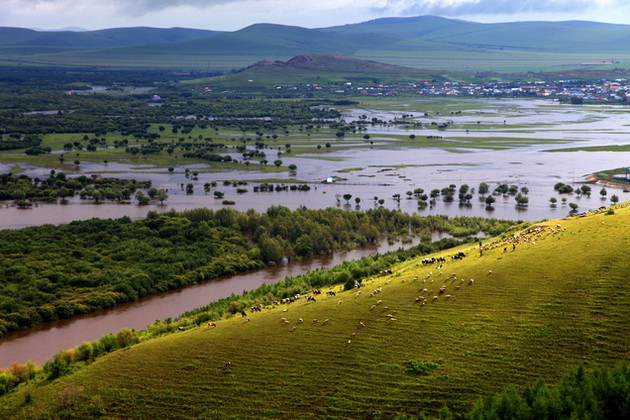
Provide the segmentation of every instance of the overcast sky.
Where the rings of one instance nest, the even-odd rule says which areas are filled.
[[[91,30],[117,27],[146,26],[167,28],[180,27],[233,31],[255,23],[273,23],[313,28],[355,23],[382,17],[400,17],[424,15],[428,14],[481,22],[498,22],[540,20],[556,21],[561,20],[587,20],[614,23],[630,24],[630,0],[318,0],[314,1],[286,0],[0,0],[0,26],[35,28],[45,30],[79,27]]]

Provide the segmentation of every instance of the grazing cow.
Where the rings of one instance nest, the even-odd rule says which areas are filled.
[[[208,324],[209,329],[211,327],[217,327],[217,324],[215,322],[211,321]]]

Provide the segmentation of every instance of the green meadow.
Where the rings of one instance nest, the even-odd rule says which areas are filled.
[[[591,214],[531,224],[497,238],[483,240],[483,254],[476,243],[434,254],[448,258],[441,269],[421,264],[422,257],[397,264],[390,274],[365,279],[360,289],[345,291],[335,286],[336,296],[318,295],[316,303],[301,299],[289,305],[272,305],[246,316],[216,319],[217,327],[197,326],[189,319],[175,321],[186,330],[146,341],[103,357],[70,375],[50,381],[28,383],[0,399],[0,417],[10,419],[79,418],[160,418],[167,419],[280,418],[377,419],[435,417],[446,407],[456,419],[465,416],[477,399],[498,392],[511,385],[521,388],[540,378],[552,383],[581,363],[587,366],[608,366],[630,360],[630,285],[628,281],[630,237],[630,208],[625,205]],[[468,255],[461,261],[449,257],[460,250]]]

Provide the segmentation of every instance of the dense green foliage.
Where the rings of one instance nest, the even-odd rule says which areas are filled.
[[[317,121],[337,120],[340,116],[339,111],[323,107],[316,107],[317,102],[297,102],[210,97],[199,94],[193,97],[191,93],[175,90],[159,91],[161,98],[158,106],[152,106],[149,94],[116,94],[106,93],[69,95],[60,91],[24,91],[16,92],[0,83],[0,116],[3,122],[0,132],[4,136],[0,146],[6,144],[6,148],[16,148],[16,140],[28,136],[55,133],[93,133],[99,137],[109,133],[113,133],[140,138],[154,139],[159,137],[158,133],[149,133],[150,124],[172,124],[174,133],[189,134],[194,127],[210,128],[229,127],[247,129],[279,129],[288,124],[312,124]],[[32,146],[34,142],[22,140],[24,147]],[[27,100],[16,103],[16,95]]]
[[[77,195],[91,198],[98,202],[101,198],[116,201],[124,199],[130,199],[131,195],[138,189],[146,189],[151,187],[151,181],[140,181],[116,178],[89,177],[84,175],[72,178],[67,178],[65,173],[52,170],[47,179],[33,178],[26,175],[17,175],[10,173],[0,174],[0,200],[23,200],[28,199],[34,201],[54,201]]]
[[[37,147],[41,144],[42,140],[40,137],[33,135],[23,136],[16,135],[6,137],[0,135],[0,150],[7,150],[29,148],[33,148]]]
[[[0,334],[52,320],[103,309],[147,295],[193,284],[199,281],[259,268],[284,260],[326,254],[341,248],[350,248],[376,241],[384,235],[395,236],[408,232],[410,225],[414,232],[452,231],[464,226],[495,233],[509,227],[513,222],[476,218],[419,217],[381,208],[364,212],[350,212],[339,209],[312,210],[301,208],[293,212],[284,207],[272,207],[262,214],[252,211],[241,213],[227,208],[216,211],[200,209],[160,214],[151,211],[147,219],[136,221],[128,219],[79,221],[59,226],[48,225],[0,232]]]
[[[621,364],[611,368],[606,367],[590,369],[580,366],[562,378],[556,385],[549,387],[541,379],[521,392],[512,387],[500,394],[478,402],[469,416],[471,420],[491,420],[510,419],[521,420],[584,419],[601,420],[630,418],[630,366]]]

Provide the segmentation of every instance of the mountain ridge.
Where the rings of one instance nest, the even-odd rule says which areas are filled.
[[[630,25],[601,23],[592,21],[481,23],[430,16],[417,16],[408,18],[384,18],[353,24],[312,29],[297,26],[257,23],[232,32],[179,28],[162,29],[145,27],[121,28],[82,32],[39,32],[21,28],[0,28],[0,65],[89,66],[129,68],[192,69],[206,68],[210,61],[219,69],[243,68],[262,60],[287,60],[294,56],[311,54],[344,55],[349,57],[384,62],[408,67],[436,69],[446,68],[470,71],[535,71],[557,69],[568,66],[578,67],[582,62],[617,61],[624,67],[630,67]]]

